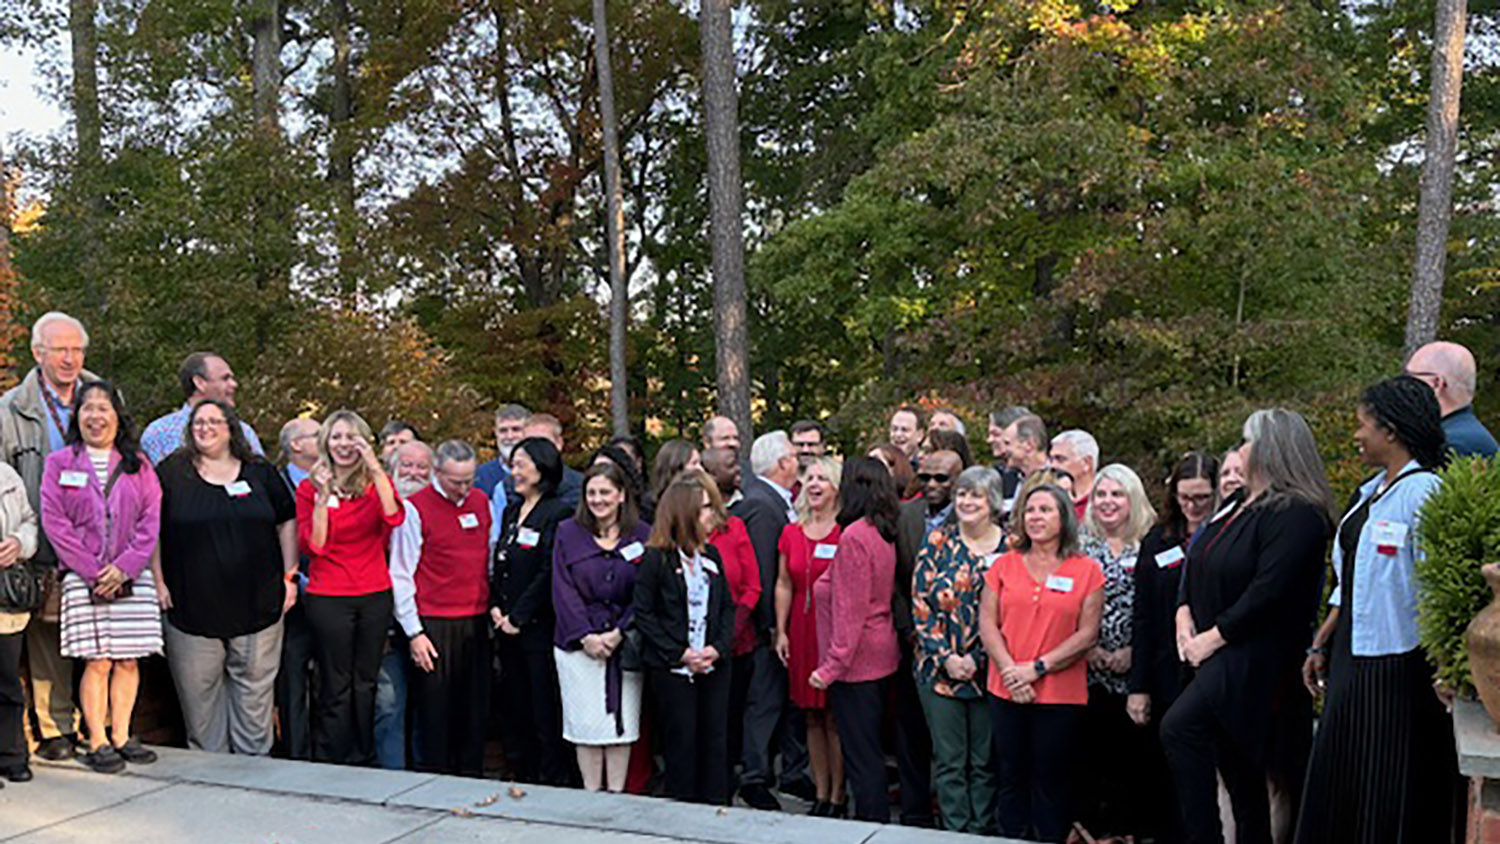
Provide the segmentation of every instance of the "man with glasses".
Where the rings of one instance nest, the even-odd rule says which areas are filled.
[[[800,469],[805,469],[815,458],[823,456],[826,452],[826,439],[824,427],[817,421],[804,419],[793,423],[789,430],[791,442],[796,451]]]
[[[1406,363],[1405,373],[1421,380],[1433,389],[1439,405],[1448,446],[1456,456],[1477,455],[1489,457],[1497,452],[1497,441],[1475,415],[1471,405],[1476,391],[1476,364],[1472,353],[1465,347],[1456,343],[1439,341],[1421,346]]]
[[[234,408],[238,383],[232,370],[223,358],[211,352],[194,352],[186,357],[179,368],[178,377],[186,401],[180,408],[151,422],[141,434],[141,447],[154,466],[182,446],[185,426],[193,408],[202,399],[216,399]],[[248,423],[241,421],[242,432],[256,454],[263,454],[263,448],[255,432]]]

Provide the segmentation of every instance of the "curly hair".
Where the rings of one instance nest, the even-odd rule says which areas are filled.
[[[1360,406],[1369,413],[1380,427],[1389,432],[1408,450],[1414,460],[1425,469],[1439,469],[1449,460],[1445,434],[1441,425],[1441,414],[1438,403],[1432,389],[1418,378],[1404,374],[1383,380],[1366,388],[1360,398]]]

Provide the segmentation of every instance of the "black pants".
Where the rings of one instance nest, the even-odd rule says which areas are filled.
[[[315,639],[320,685],[313,728],[313,758],[318,761],[346,764],[369,765],[374,763],[374,705],[378,673],[393,609],[392,592],[385,591],[359,596],[330,596],[308,595],[304,603],[307,621]]]
[[[1141,836],[1147,831],[1146,813],[1152,805],[1166,802],[1169,791],[1144,791],[1157,771],[1149,739],[1153,732],[1131,721],[1126,709],[1126,695],[1111,692],[1092,684],[1089,688],[1089,701],[1084,714],[1079,752],[1076,756],[1076,818],[1094,836]],[[1133,760],[1132,764],[1119,764],[1123,760]]]
[[[1064,842],[1070,827],[1070,776],[1084,709],[1083,705],[1043,704],[1017,704],[992,696],[990,702],[993,721],[994,756],[997,776],[997,817],[1000,836],[1052,842]]]
[[[1163,718],[1160,736],[1174,779],[1181,808],[1186,840],[1192,844],[1221,844],[1224,840],[1219,814],[1216,773],[1223,778],[1230,797],[1235,819],[1237,844],[1269,844],[1272,840],[1270,822],[1266,771],[1249,758],[1232,735],[1219,722],[1207,697],[1198,683],[1190,683]]]
[[[313,696],[313,672],[311,665],[315,657],[315,639],[306,618],[305,596],[284,615],[281,661],[275,688],[276,705],[279,713],[280,735],[278,752],[286,758],[304,760],[311,758],[311,708]]]
[[[518,636],[499,634],[497,647],[501,663],[501,692],[498,704],[504,750],[512,776],[524,781],[560,786],[574,785],[578,780],[575,754],[562,738],[561,698],[551,642],[542,638],[531,642],[526,631]]]
[[[420,726],[415,732],[421,746],[416,756],[418,770],[478,777],[483,775],[486,724],[489,707],[489,619],[487,614],[461,618],[420,617],[423,631],[438,653],[432,673],[413,666],[411,670],[409,692]]]
[[[24,695],[20,677],[20,662],[24,636],[22,631],[11,634],[0,635],[0,768],[13,768],[26,764],[28,760],[28,749],[23,730],[23,722],[26,712]]]
[[[651,668],[648,676],[659,720],[659,736],[665,763],[665,783],[667,795],[675,799],[723,806],[729,801],[728,732],[728,705],[733,663],[725,661],[709,673],[686,677],[661,668]]]
[[[931,790],[932,744],[928,725],[924,716],[924,709],[916,687],[911,652],[903,647],[902,660],[897,672],[892,678],[896,728],[896,754],[900,785],[901,821],[903,825],[930,827],[934,825]]]
[[[882,680],[852,683],[836,682],[828,689],[828,700],[837,722],[849,792],[852,798],[853,818],[887,824],[890,817],[881,732],[887,680]]]

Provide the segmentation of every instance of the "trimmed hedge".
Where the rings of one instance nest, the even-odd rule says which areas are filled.
[[[1430,496],[1420,512],[1417,529],[1418,554],[1416,569],[1419,584],[1418,617],[1420,642],[1437,666],[1437,678],[1466,694],[1473,694],[1464,632],[1474,616],[1494,598],[1480,571],[1483,564],[1500,561],[1500,469],[1484,458],[1470,457],[1456,459],[1440,474],[1444,483]]]

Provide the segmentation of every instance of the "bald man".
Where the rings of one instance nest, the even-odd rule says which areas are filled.
[[[1472,404],[1476,389],[1476,364],[1472,353],[1464,346],[1452,342],[1438,341],[1421,346],[1406,363],[1405,373],[1421,380],[1434,390],[1442,415],[1442,424],[1450,450],[1457,456],[1477,455],[1491,457],[1497,453],[1497,441],[1473,413]]]

